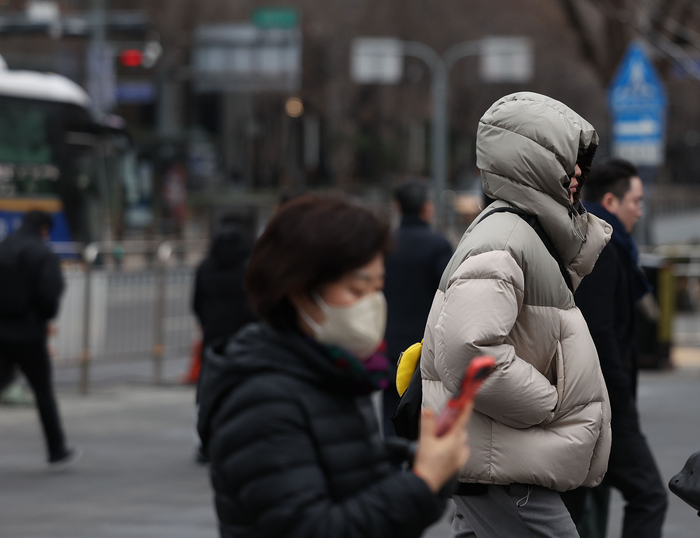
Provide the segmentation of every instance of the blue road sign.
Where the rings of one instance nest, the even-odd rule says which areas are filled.
[[[647,55],[641,43],[636,41],[631,43],[613,79],[608,96],[612,120],[612,156],[623,158],[642,166],[659,166],[665,159],[665,118],[667,102],[665,87],[656,70]]]
[[[148,104],[152,103],[156,100],[157,94],[156,88],[153,82],[149,81],[123,81],[116,84],[116,102],[122,104]]]

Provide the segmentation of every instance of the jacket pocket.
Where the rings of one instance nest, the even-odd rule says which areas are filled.
[[[549,414],[542,424],[544,426],[551,424],[558,415],[561,408],[564,397],[565,383],[565,373],[563,353],[561,342],[557,340],[556,347],[555,365],[556,365],[555,373],[556,377],[557,399],[557,403],[554,409]]]

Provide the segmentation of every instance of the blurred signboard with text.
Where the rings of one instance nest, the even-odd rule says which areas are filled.
[[[269,7],[267,8],[259,8],[254,10],[251,15],[251,20],[255,26],[261,29],[284,28],[288,29],[299,26],[299,13],[295,8],[281,7]]]
[[[493,36],[484,38],[480,41],[480,62],[479,67],[481,80],[487,83],[526,83],[532,81],[534,70],[534,58],[532,41],[529,37],[515,36]]]
[[[194,86],[197,92],[238,92],[275,91],[294,92],[301,87],[302,43],[301,31],[298,27],[262,29],[253,24],[212,24],[199,26],[195,31],[195,43],[192,64]]]
[[[363,38],[355,38],[351,43],[350,74],[353,81],[360,84],[396,84],[400,82],[403,76],[404,53],[402,40],[394,38]]]

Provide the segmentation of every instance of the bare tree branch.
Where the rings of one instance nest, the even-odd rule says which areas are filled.
[[[570,24],[577,34],[579,38],[583,54],[585,60],[591,64],[599,74],[601,70],[601,65],[596,52],[594,37],[586,26],[579,12],[576,0],[561,0],[561,4],[568,20]]]

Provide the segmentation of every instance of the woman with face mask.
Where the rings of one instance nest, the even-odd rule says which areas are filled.
[[[253,306],[263,322],[245,327],[224,345],[210,350],[202,380],[204,397],[200,403],[199,432],[211,461],[211,475],[222,538],[345,537],[417,537],[440,516],[445,506],[436,494],[468,460],[466,425],[471,409],[467,409],[446,436],[436,437],[434,415],[423,415],[420,438],[411,472],[400,472],[389,462],[369,395],[387,385],[387,360],[375,352],[382,341],[386,322],[386,303],[382,292],[385,255],[389,248],[390,230],[372,212],[342,198],[307,195],[286,204],[276,214],[255,247],[248,270],[247,288]]]

